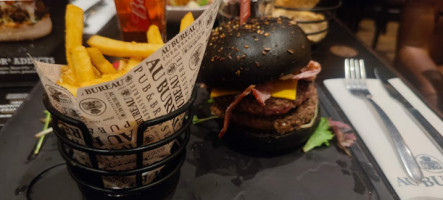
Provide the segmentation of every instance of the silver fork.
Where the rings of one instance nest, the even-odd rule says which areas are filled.
[[[393,143],[396,147],[397,153],[407,173],[412,179],[414,182],[418,183],[422,182],[423,174],[414,156],[405,142],[397,129],[387,115],[375,101],[373,101],[372,96],[367,87],[366,82],[366,72],[363,58],[359,60],[355,59],[345,59],[345,83],[346,87],[352,94],[361,98],[367,101],[377,112],[379,116],[383,122],[391,138]]]

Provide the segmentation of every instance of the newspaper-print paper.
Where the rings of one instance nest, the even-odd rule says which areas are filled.
[[[220,5],[220,1],[214,1],[210,7],[191,25],[185,30],[179,33],[162,47],[122,77],[108,82],[87,87],[79,88],[75,97],[65,88],[56,84],[60,77],[60,65],[35,62],[36,69],[52,104],[59,112],[74,118],[79,119],[85,123],[91,135],[93,147],[108,149],[124,149],[136,147],[136,139],[137,127],[144,121],[168,114],[184,105],[190,99],[210,33]],[[145,131],[143,141],[144,145],[158,141],[170,135],[182,126],[183,114],[173,119],[158,125],[150,127]],[[109,170],[127,170],[136,168],[136,154],[121,156],[96,156],[99,168]],[[143,164],[147,165],[158,161],[169,155],[173,142],[144,153],[143,158]],[[113,188],[129,188],[135,186],[135,175],[124,177],[103,177],[104,187]],[[69,139],[80,144],[86,144],[78,128],[63,123],[62,127],[66,132]],[[90,159],[86,153],[73,150],[73,158],[84,165],[91,166]],[[156,176],[162,167],[143,174],[143,184],[149,184]]]

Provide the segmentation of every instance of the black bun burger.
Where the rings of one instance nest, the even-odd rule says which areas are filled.
[[[205,54],[200,71],[200,80],[206,84],[211,90],[211,97],[214,101],[211,107],[211,113],[224,118],[223,128],[218,135],[247,148],[267,152],[286,151],[301,146],[309,137],[314,130],[318,121],[318,99],[314,81],[322,67],[316,62],[310,60],[310,44],[303,32],[295,22],[285,18],[265,18],[261,19],[250,19],[241,26],[237,20],[223,24],[213,30]]]

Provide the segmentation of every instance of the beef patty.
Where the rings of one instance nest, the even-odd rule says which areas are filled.
[[[300,129],[302,125],[309,123],[315,115],[318,101],[317,93],[316,89],[311,82],[304,81],[308,84],[302,84],[305,86],[301,87],[299,94],[299,88],[297,91],[297,99],[293,101],[279,98],[271,98],[266,101],[266,106],[262,106],[255,101],[255,103],[251,100],[245,98],[234,108],[231,118],[231,122],[242,126],[254,129],[267,131],[282,135],[289,132]],[[225,99],[218,101],[214,98],[214,102],[211,107],[211,112],[215,115],[224,117],[224,113],[228,105],[226,105]],[[263,112],[268,113],[277,113],[288,108],[291,108],[283,114],[277,115],[264,115]],[[274,103],[269,105],[268,104],[269,101]]]
[[[270,98],[265,101],[265,106],[259,104],[253,95],[249,95],[241,100],[241,101],[235,108],[235,112],[241,112],[248,113],[252,115],[262,116],[266,116],[281,115],[287,113],[291,110],[302,104],[314,91],[315,87],[312,81],[299,80],[297,88],[297,98],[294,100],[285,99],[281,98]],[[235,98],[235,95],[230,95],[228,96],[223,96],[214,98],[214,103],[218,107],[223,108],[227,108],[231,102],[233,102]]]

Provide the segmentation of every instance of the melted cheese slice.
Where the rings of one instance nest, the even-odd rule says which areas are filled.
[[[295,100],[296,98],[297,85],[298,81],[296,80],[277,80],[269,83],[271,88],[271,97],[278,98],[282,98],[291,100]],[[232,95],[239,94],[243,91],[235,90],[231,90],[216,88],[212,88],[210,96],[211,98],[223,96],[228,95]]]

